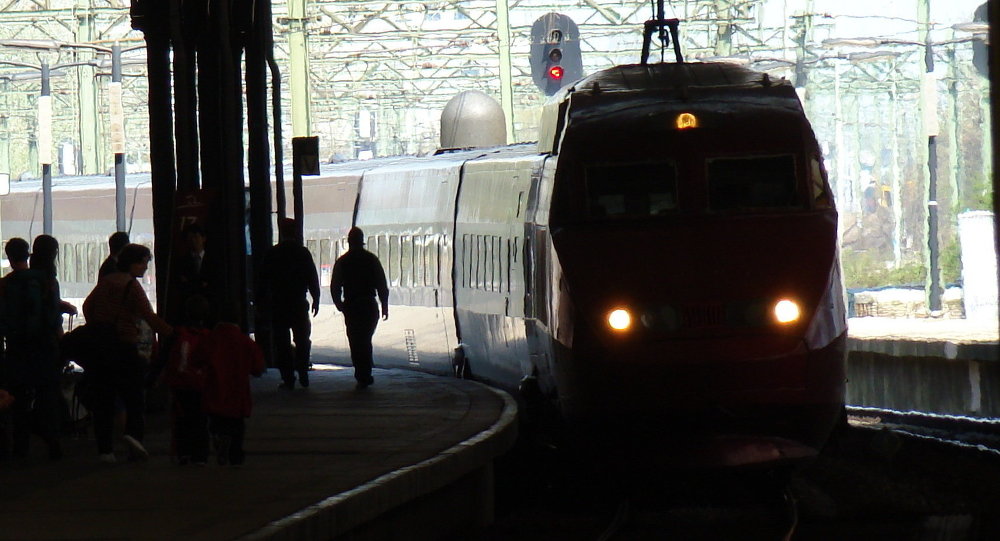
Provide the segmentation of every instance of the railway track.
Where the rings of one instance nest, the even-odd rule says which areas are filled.
[[[1000,456],[1000,419],[980,418],[909,411],[901,411],[881,408],[859,407],[848,407],[848,416],[852,425],[860,428],[887,429],[904,436],[933,441]]]

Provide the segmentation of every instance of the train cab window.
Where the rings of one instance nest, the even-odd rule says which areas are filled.
[[[779,209],[796,208],[801,206],[801,199],[798,192],[795,161],[792,155],[770,156],[710,159],[707,163],[707,173],[709,196],[709,205],[712,210],[723,211],[750,209]]]
[[[591,219],[614,218],[637,218],[668,214],[677,209],[677,170],[674,162],[648,162],[638,163],[595,164],[586,167],[586,173],[588,214]]]
[[[810,161],[810,184],[812,188],[813,206],[817,209],[827,209],[832,208],[832,196],[830,195],[821,163],[817,157],[813,157]]]

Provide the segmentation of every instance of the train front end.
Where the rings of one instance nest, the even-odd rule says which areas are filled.
[[[837,252],[837,217],[817,143],[791,85],[737,67],[712,64],[661,64],[618,67],[583,80],[564,99],[550,214],[553,255],[552,318],[559,327],[553,372],[564,417],[585,436],[597,435],[633,449],[645,448],[667,463],[737,466],[813,456],[824,443],[842,412],[845,387],[845,315]]]

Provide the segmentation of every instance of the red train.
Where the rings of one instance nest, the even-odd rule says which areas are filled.
[[[472,377],[517,393],[527,406],[552,406],[571,438],[643,448],[663,462],[731,466],[792,459],[816,453],[842,414],[845,382],[845,313],[837,253],[837,216],[817,143],[794,90],[787,82],[731,65],[684,63],[620,66],[593,74],[562,91],[547,103],[538,144],[447,152],[431,157],[394,158],[323,166],[322,176],[305,178],[305,238],[328,284],[331,264],[346,248],[346,232],[354,224],[366,231],[368,249],[380,256],[391,283],[391,317],[375,334],[376,364]],[[95,263],[114,218],[109,206],[99,222],[56,223],[55,232],[64,244],[63,266],[80,265],[90,253]],[[3,201],[3,237],[25,236],[26,210]],[[66,216],[60,204],[92,213],[98,206],[57,186],[78,182],[57,179],[56,216]],[[348,359],[343,327],[334,320],[328,353]],[[65,286],[94,274],[68,268],[60,272]],[[138,215],[137,229],[149,228],[147,202]]]

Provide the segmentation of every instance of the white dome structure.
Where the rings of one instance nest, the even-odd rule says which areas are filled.
[[[440,144],[442,149],[488,147],[506,145],[505,117],[501,106],[496,100],[481,91],[472,90],[462,92],[451,99],[441,113],[440,128]]]

